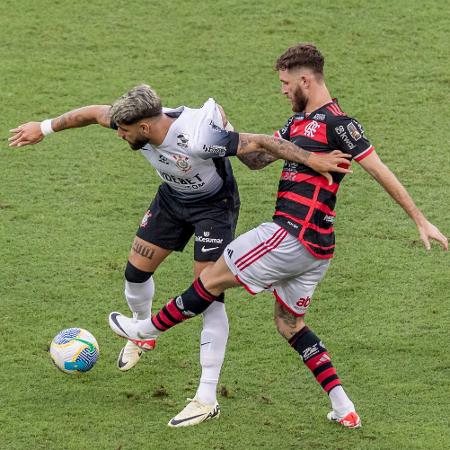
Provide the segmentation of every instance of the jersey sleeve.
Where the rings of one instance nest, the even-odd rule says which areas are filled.
[[[366,137],[362,125],[355,119],[344,116],[338,116],[335,120],[331,130],[332,136],[332,141],[336,147],[338,149],[344,152],[352,155],[355,161],[360,161],[369,155],[374,151],[374,147]]]
[[[222,117],[217,105],[213,99],[209,99],[205,104],[201,110],[205,109],[204,113],[198,123],[193,142],[191,145],[191,151],[203,159],[218,158],[232,156],[236,155],[239,142],[239,134],[233,131],[228,131],[223,128]]]
[[[279,138],[286,139],[284,140],[289,140],[290,132],[290,126],[293,120],[293,117],[291,117],[286,123],[283,128],[280,129],[276,131],[275,130],[274,137]]]

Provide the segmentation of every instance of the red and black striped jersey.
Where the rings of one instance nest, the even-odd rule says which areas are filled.
[[[318,258],[331,258],[334,252],[335,244],[334,230],[336,195],[340,184],[345,174],[333,173],[333,184],[329,186],[326,179],[310,168],[302,164],[285,161],[279,184],[274,216],[273,221],[298,238],[311,254]],[[299,113],[291,117],[283,128],[275,133],[275,136],[288,140],[308,151],[315,152],[330,152],[336,149],[351,154],[353,159],[360,161],[371,153],[375,149],[364,135],[363,127],[354,119],[347,116],[340,108],[336,99],[309,114]]]

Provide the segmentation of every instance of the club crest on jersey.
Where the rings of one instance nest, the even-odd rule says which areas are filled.
[[[175,158],[175,163],[177,167],[185,173],[191,170],[191,166],[189,163],[189,157],[187,156],[177,155],[173,155],[174,160]]]
[[[146,227],[149,219],[152,215],[151,211],[147,211],[144,216],[141,222],[140,227],[142,228]]]
[[[320,125],[317,121],[313,120],[312,122],[308,123],[305,127],[304,132],[305,136],[313,138],[320,126]]]
[[[177,145],[180,147],[185,149],[188,148],[189,137],[187,134],[183,133],[177,136]]]

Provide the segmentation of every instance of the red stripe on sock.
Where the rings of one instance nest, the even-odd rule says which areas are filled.
[[[151,318],[151,320],[153,325],[158,329],[162,331],[166,331],[168,328],[167,326],[160,322],[160,321],[157,314]]]
[[[207,292],[200,283],[199,280],[200,279],[196,279],[193,284],[193,286],[198,295],[204,299],[210,302],[213,302],[216,298],[216,297]]]
[[[323,352],[317,355],[316,355],[305,362],[306,366],[312,371],[324,364],[330,362],[331,362],[331,358],[329,356],[327,352]]]
[[[339,385],[341,385],[341,382],[339,378],[337,378],[329,383],[325,386],[323,388],[327,393],[333,388]]]
[[[160,310],[157,315],[158,317],[158,319],[160,319],[164,321],[164,323],[167,323],[171,327],[175,325],[180,322],[174,322],[165,314],[163,310]]]
[[[167,311],[171,314],[174,319],[179,321],[180,322],[186,319],[187,319],[180,311],[176,306],[175,301],[176,300],[172,299],[166,304]]]
[[[321,383],[326,379],[331,376],[336,374],[336,370],[334,367],[330,367],[332,368],[327,369],[318,375],[317,376],[316,378],[319,383]]]

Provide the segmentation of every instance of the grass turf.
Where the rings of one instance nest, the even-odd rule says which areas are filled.
[[[450,13],[445,1],[417,2],[358,1],[306,3],[281,1],[173,1],[165,3],[100,1],[90,2],[3,0],[0,6],[0,66],[2,118],[0,160],[2,180],[0,194],[0,334],[3,346],[0,374],[0,447],[7,449],[273,449],[444,449],[450,441],[448,424],[449,336],[449,258],[435,247],[429,254],[423,250],[411,221],[359,167],[345,181],[338,196],[337,255],[310,308],[309,324],[326,343],[340,376],[363,418],[363,428],[352,433],[327,423],[328,401],[296,356],[277,334],[272,322],[273,299],[267,294],[252,298],[241,289],[226,294],[231,333],[220,385],[221,419],[192,428],[173,431],[164,424],[184,406],[184,398],[193,395],[198,381],[198,341],[202,320],[193,320],[169,332],[137,368],[124,376],[115,369],[115,359],[122,343],[111,334],[105,318],[110,310],[126,309],[122,298],[123,270],[133,234],[159,182],[150,166],[109,131],[94,127],[52,135],[36,147],[13,150],[7,147],[8,129],[24,121],[45,119],[86,103],[110,103],[128,88],[143,81],[155,86],[167,106],[199,106],[211,95],[223,105],[232,123],[240,130],[270,133],[283,125],[290,112],[272,68],[275,58],[287,47],[299,41],[314,41],[325,54],[327,84],[345,111],[359,118],[384,161],[394,170],[432,222],[448,234],[447,188],[449,123],[448,22]],[[102,357],[91,372],[81,377],[69,377],[58,372],[50,363],[46,347],[60,328],[82,325],[98,338]],[[254,173],[234,163],[243,201],[238,233],[271,218],[280,163]],[[190,284],[192,269],[192,249],[170,257],[155,275],[157,290],[155,308]]]

